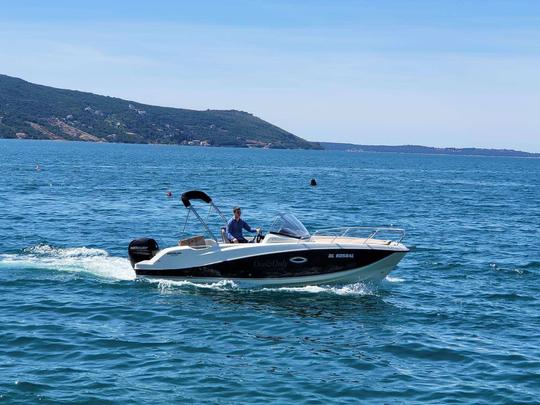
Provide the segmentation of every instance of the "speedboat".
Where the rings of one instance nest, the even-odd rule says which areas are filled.
[[[294,286],[344,284],[359,282],[376,282],[385,278],[409,250],[401,241],[405,234],[402,229],[383,227],[347,227],[322,230],[312,233],[291,213],[278,214],[266,234],[259,230],[249,243],[230,243],[226,236],[226,218],[206,193],[195,190],[182,193],[181,200],[188,212],[186,222],[192,212],[202,224],[208,236],[195,236],[179,241],[179,245],[161,249],[153,238],[134,239],[130,244],[128,250],[130,261],[137,277],[170,278],[198,283],[213,283],[223,280],[231,280],[239,286],[253,287],[258,286]],[[200,201],[209,205],[209,212],[216,212],[223,224],[218,238],[191,202]]]

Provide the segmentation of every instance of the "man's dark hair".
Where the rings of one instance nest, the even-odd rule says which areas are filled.
[[[233,213],[235,213],[237,211],[241,211],[241,208],[237,206],[236,205],[233,209]]]

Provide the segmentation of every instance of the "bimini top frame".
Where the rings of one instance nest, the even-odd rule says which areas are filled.
[[[218,240],[209,228],[207,223],[203,219],[195,209],[191,203],[191,200],[200,200],[210,205],[210,209],[209,213],[213,208],[217,212],[226,225],[227,223],[227,219],[219,209],[213,202],[211,198],[205,193],[201,191],[195,190],[194,190],[183,193],[181,196],[181,200],[184,205],[188,211],[186,219],[186,224],[189,217],[190,212],[193,212],[196,217],[201,223],[205,228],[209,235],[218,243]],[[185,224],[184,227],[185,230]]]

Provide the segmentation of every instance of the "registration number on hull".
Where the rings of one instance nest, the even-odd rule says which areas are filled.
[[[333,259],[352,259],[354,258],[354,254],[352,253],[330,253],[328,256],[328,258]]]

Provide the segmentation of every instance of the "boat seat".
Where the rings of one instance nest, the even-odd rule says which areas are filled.
[[[179,243],[180,246],[199,247],[206,247],[205,237],[201,236],[195,236],[186,239],[180,240]]]
[[[226,227],[221,227],[221,234],[223,242],[223,243],[228,244],[230,244],[231,243],[228,238],[227,236]]]

